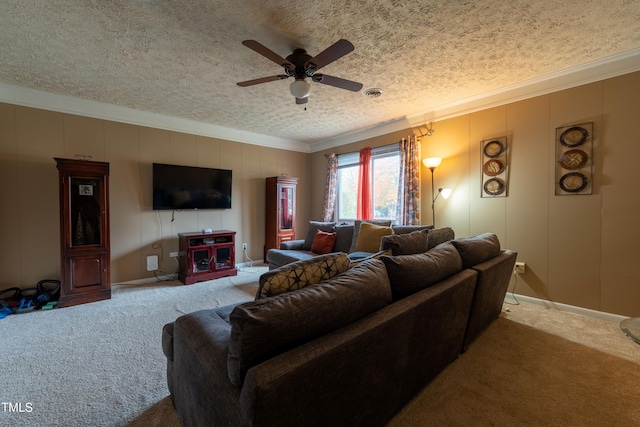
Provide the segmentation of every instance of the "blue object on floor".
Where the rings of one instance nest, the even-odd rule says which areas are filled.
[[[11,309],[7,308],[1,308],[0,311],[0,319],[2,319],[9,315],[13,313],[13,312]]]

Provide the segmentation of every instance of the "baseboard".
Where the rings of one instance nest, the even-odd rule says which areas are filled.
[[[578,314],[614,323],[617,323],[629,317],[585,308],[551,301],[528,296],[515,294],[515,297],[518,301],[541,306],[550,309]],[[504,300],[514,301],[513,294],[508,293]]]
[[[162,281],[167,281],[178,280],[177,272],[173,274],[164,274],[146,278],[138,279],[133,280],[124,282],[112,283],[111,287],[116,286],[138,285]],[[253,267],[266,266],[262,259],[249,262],[236,263],[236,269],[241,272],[243,269]]]

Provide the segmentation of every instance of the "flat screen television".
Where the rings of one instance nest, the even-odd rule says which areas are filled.
[[[180,210],[203,209],[231,209],[232,174],[232,170],[153,163],[153,210]]]

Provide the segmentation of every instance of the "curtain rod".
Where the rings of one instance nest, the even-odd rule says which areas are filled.
[[[380,154],[385,152],[387,152],[383,150],[386,149],[389,151],[393,151],[395,149],[395,145],[399,144],[400,142],[401,141],[397,141],[397,142],[390,144],[378,147],[376,147],[372,150],[378,150],[378,153],[375,154]],[[353,152],[342,153],[336,155],[342,155],[355,154],[360,152],[358,151],[351,151]],[[328,158],[331,154],[324,154],[324,158]],[[336,153],[331,153],[334,154]]]

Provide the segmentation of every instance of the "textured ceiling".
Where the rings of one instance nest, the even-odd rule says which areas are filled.
[[[347,1],[259,0],[222,1],[217,0],[5,0],[0,3],[0,82],[255,133],[309,144],[412,115],[426,114],[437,108],[546,75],[640,48],[640,0],[494,0],[462,1],[440,0],[351,0]],[[378,99],[312,82],[309,103],[299,107],[289,92],[290,79],[241,88],[236,82],[283,73],[280,67],[240,43],[253,38],[285,58],[297,46],[315,55],[343,37],[355,44],[355,51],[322,69],[323,73],[364,83],[364,88],[380,88],[384,94]]]

